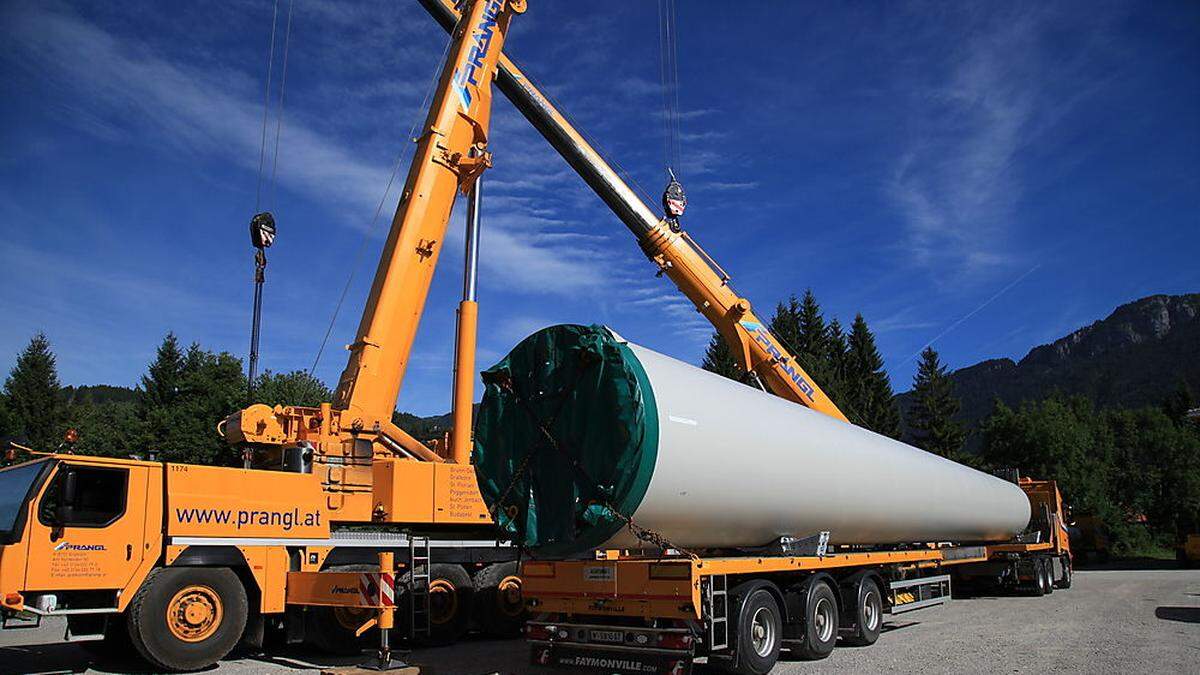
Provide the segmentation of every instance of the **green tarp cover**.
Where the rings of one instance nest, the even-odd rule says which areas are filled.
[[[643,499],[656,462],[658,438],[658,413],[646,374],[634,353],[603,326],[560,325],[542,329],[522,341],[501,361],[481,374],[486,387],[477,417],[473,458],[483,498],[494,512],[501,528],[511,535],[515,542],[544,555],[568,555],[592,550],[616,534],[625,524],[605,504],[630,517]],[[539,428],[544,425],[555,441],[549,441]],[[513,479],[527,457],[527,468]]]

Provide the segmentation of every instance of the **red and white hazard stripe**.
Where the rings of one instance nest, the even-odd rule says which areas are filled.
[[[361,599],[364,605],[371,606],[393,607],[395,603],[395,581],[393,573],[372,573],[361,573],[359,587]]]
[[[395,581],[394,574],[390,572],[380,573],[380,605],[384,607],[391,607],[395,606]]]

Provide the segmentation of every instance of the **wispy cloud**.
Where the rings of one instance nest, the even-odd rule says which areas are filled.
[[[139,132],[125,131],[127,139],[238,163],[249,172],[257,170],[262,117],[259,85],[242,72],[196,68],[164,58],[135,39],[114,35],[75,15],[38,6],[18,6],[3,13],[26,65],[76,91],[81,104],[68,115],[78,129],[111,140],[122,126],[115,120],[137,118]],[[506,212],[489,218],[481,241],[489,253],[484,266],[503,273],[508,288],[537,293],[572,293],[602,285],[604,279],[587,261],[605,257],[592,250],[602,240],[544,230],[564,225],[543,210],[539,216]],[[319,133],[302,123],[289,121],[284,129],[279,170],[280,186],[322,202],[339,204],[344,224],[361,230],[377,205],[391,167],[363,160],[344,141]],[[495,181],[491,186],[503,194],[514,189],[532,193],[573,177],[559,167],[517,180]],[[394,187],[385,214],[394,206],[399,189]],[[145,137],[146,126],[157,132]],[[520,154],[505,158],[520,162]],[[356,15],[344,19],[358,22]]]
[[[970,311],[952,323],[928,341],[918,350],[909,356],[906,361],[916,360],[925,349],[952,332],[1020,283],[1038,269],[1041,265],[1034,265],[1022,274]]]
[[[911,110],[914,132],[885,189],[902,214],[907,229],[906,248],[914,263],[955,268],[960,272],[978,271],[1011,262],[1005,238],[1024,188],[1023,177],[1016,161],[1029,127],[1039,111],[1042,84],[1039,52],[1043,29],[1037,14],[996,17],[979,31],[968,31],[954,67],[941,83],[918,91]]]

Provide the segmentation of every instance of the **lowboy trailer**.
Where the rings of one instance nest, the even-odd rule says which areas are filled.
[[[730,672],[759,675],[771,671],[784,648],[804,659],[829,657],[838,643],[869,646],[879,638],[885,615],[905,613],[949,602],[953,584],[1040,595],[1071,586],[1071,556],[1056,483],[1022,478],[1019,484],[1029,497],[1035,514],[1029,529],[1011,542],[972,545],[928,544],[874,549],[826,545],[827,532],[800,542],[788,542],[775,550],[647,554],[630,551],[598,551],[591,560],[527,560],[522,564],[523,592],[532,619],[525,628],[534,665],[626,673],[688,673],[698,656]]]

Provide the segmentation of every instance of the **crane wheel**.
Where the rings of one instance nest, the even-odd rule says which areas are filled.
[[[328,654],[348,656],[358,655],[365,649],[379,644],[378,631],[372,628],[359,637],[355,633],[362,625],[376,616],[376,612],[368,608],[344,607],[309,607],[307,611],[305,634],[305,640],[318,650]],[[348,564],[331,566],[324,570],[328,572],[378,572],[378,566],[367,564]]]
[[[414,632],[419,641],[433,645],[443,645],[455,643],[464,636],[470,627],[473,587],[470,576],[459,564],[435,563],[430,566],[428,609],[429,632],[426,638],[419,625]],[[413,593],[405,592],[402,610],[405,616],[413,616]],[[411,572],[407,572],[400,580],[406,589],[411,585]]]
[[[210,567],[181,567],[155,569],[138,590],[127,611],[128,632],[136,650],[153,667],[168,671],[184,671],[201,669],[212,665],[227,655],[241,638],[247,621],[248,607],[245,589],[236,574],[228,568]]]
[[[883,619],[883,605],[882,596],[878,582],[869,576],[863,576],[856,585],[854,597],[855,605],[854,625],[850,627],[853,632],[845,637],[846,644],[854,646],[868,646],[873,644],[878,640],[881,630]]]
[[[520,636],[526,617],[517,561],[510,561],[488,565],[477,572],[473,578],[474,590],[474,606],[476,622],[484,632],[492,636],[506,638]]]

